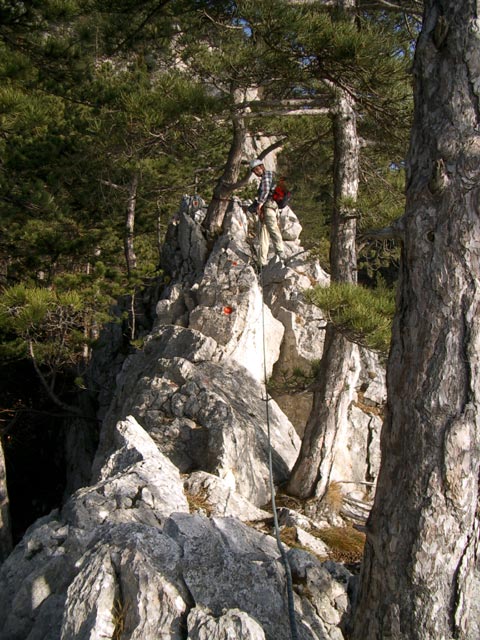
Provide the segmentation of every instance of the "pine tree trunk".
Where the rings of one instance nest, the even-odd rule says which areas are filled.
[[[349,397],[345,386],[351,357],[352,345],[349,341],[336,331],[333,325],[328,325],[326,333],[323,354],[314,391],[312,409],[306,425],[299,457],[296,462],[287,489],[289,494],[302,498],[308,498],[314,494],[321,498],[326,492],[334,459],[335,443],[340,421],[339,417],[345,410],[345,400]]]
[[[6,467],[2,443],[0,438],[0,564],[5,560],[10,553],[13,547],[10,515],[9,506],[9,500],[6,473]]]
[[[213,235],[221,230],[226,211],[233,192],[237,186],[241,165],[246,133],[245,123],[243,118],[233,114],[232,120],[233,132],[231,145],[225,167],[222,175],[215,186],[212,198],[207,210],[204,226],[209,234]]]
[[[302,442],[301,450],[291,475],[287,489],[290,494],[304,498],[314,495],[321,499],[327,490],[335,455],[335,442],[341,415],[345,413],[345,404],[349,398],[347,380],[353,345],[331,325],[327,328],[323,354],[314,391],[313,405]],[[334,207],[331,230],[330,264],[332,281],[352,283],[357,282],[357,269],[355,239],[356,221],[354,208],[358,189],[358,174],[359,144],[353,100],[344,91],[338,91],[333,116],[334,150]]]
[[[125,254],[128,276],[136,268],[137,264],[136,255],[134,249],[134,231],[136,208],[136,202],[139,179],[138,174],[135,173],[129,186],[126,217],[125,236],[124,247],[125,245]]]
[[[479,468],[480,338],[480,134],[480,55],[478,35],[478,3],[466,0],[426,0],[423,31],[419,39],[414,67],[415,83],[415,114],[409,156],[405,232],[397,308],[387,372],[388,414],[381,436],[382,460],[374,506],[368,522],[366,549],[353,631],[353,640],[442,640],[479,638],[467,611],[472,600],[471,580],[478,551],[479,533],[477,514]]]
[[[357,283],[356,225],[356,215],[355,206],[358,194],[359,172],[359,140],[353,99],[343,91],[339,91],[336,99],[336,103],[333,114],[334,160],[334,208],[330,233],[330,266],[331,278],[332,282]]]

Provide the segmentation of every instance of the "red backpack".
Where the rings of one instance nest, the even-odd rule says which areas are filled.
[[[275,187],[272,193],[272,197],[275,201],[280,209],[284,208],[288,203],[291,197],[291,191],[289,191],[285,183],[286,177],[281,177]]]

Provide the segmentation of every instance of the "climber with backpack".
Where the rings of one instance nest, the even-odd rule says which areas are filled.
[[[259,222],[259,262],[262,267],[267,264],[267,260],[269,248],[269,242],[271,238],[276,256],[280,261],[283,266],[284,262],[284,248],[282,236],[278,225],[279,201],[284,206],[283,202],[287,193],[284,184],[275,185],[273,172],[266,169],[261,159],[257,158],[250,162],[250,169],[260,180],[256,198],[254,205]]]

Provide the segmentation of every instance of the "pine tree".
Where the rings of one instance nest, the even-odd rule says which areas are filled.
[[[479,279],[479,223],[477,197],[479,180],[477,91],[478,69],[477,9],[475,3],[426,0],[424,25],[417,46],[415,62],[415,114],[407,165],[407,205],[401,224],[403,231],[401,274],[391,350],[387,369],[388,409],[381,440],[382,459],[374,505],[367,524],[367,542],[352,638],[357,640],[393,637],[399,640],[473,639],[479,630],[468,611],[474,600],[473,581],[478,555],[479,536],[478,509],[479,449]]]
[[[272,3],[240,3],[248,9],[250,31],[262,36],[272,52],[274,69],[289,69],[290,77],[295,84],[283,84],[282,89],[289,88],[297,104],[303,105],[305,112],[319,105],[327,109],[332,120],[333,158],[332,218],[330,236],[330,270],[333,281],[351,283],[357,282],[356,227],[358,215],[356,204],[358,194],[360,147],[357,119],[381,122],[383,136],[389,126],[400,121],[399,107],[407,106],[409,94],[403,61],[396,60],[392,52],[395,42],[363,16],[343,18],[340,3],[336,13],[308,2],[299,7],[286,2],[281,8],[285,12],[280,20]],[[350,365],[352,344],[331,325],[328,329],[324,355],[318,376],[313,409],[307,427],[301,452],[288,487],[290,492],[305,497],[316,493],[320,498],[326,490],[335,449],[335,436],[338,426],[338,414],[345,401],[344,388],[346,373]],[[288,96],[274,88],[269,95],[280,103]]]
[[[152,274],[158,261],[157,222],[159,207],[171,210],[180,199],[186,184],[193,184],[197,164],[192,149],[202,155],[202,145],[192,138],[207,131],[205,120],[200,118],[216,101],[184,73],[170,69],[174,55],[169,40],[176,16],[162,14],[157,25],[149,24],[150,31],[140,40],[140,31],[134,29],[134,43],[125,50],[136,21],[145,21],[134,5],[124,7],[123,35],[114,16],[107,14],[97,21],[99,5],[87,6],[73,2],[52,13],[56,5],[41,5],[7,24],[0,31],[3,67],[0,71],[4,81],[0,93],[4,115],[0,122],[3,165],[0,180],[2,238],[0,252],[4,282],[7,287],[21,281],[31,287],[28,295],[35,296],[40,288],[54,288],[59,294],[78,291],[83,307],[83,344],[88,345],[117,295],[128,290],[133,293],[145,273]],[[155,56],[148,58],[137,50],[153,40],[155,27],[165,29],[164,44],[155,39]],[[23,351],[41,369],[44,365],[37,348]],[[83,347],[72,343],[71,359],[82,362]],[[25,335],[10,326],[11,335],[24,338],[24,347],[30,345]],[[114,36],[124,40],[111,42],[111,27],[115,22]]]

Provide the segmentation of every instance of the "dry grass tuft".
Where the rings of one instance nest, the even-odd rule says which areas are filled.
[[[385,406],[377,406],[372,404],[365,401],[363,392],[359,392],[357,395],[357,399],[353,404],[365,413],[371,415],[377,416],[383,420],[385,417]]]
[[[301,549],[306,551],[312,555],[318,558],[322,562],[328,559],[328,556],[323,555],[321,556],[319,555],[308,546],[301,544],[298,539],[297,528],[294,526],[290,527],[283,527],[280,532],[280,538],[282,542],[286,545],[291,548]]]
[[[209,518],[213,512],[213,508],[211,504],[207,499],[207,493],[204,489],[196,493],[192,493],[188,490],[184,490],[185,495],[187,499],[189,506],[190,513],[200,512],[205,513]]]
[[[328,486],[327,490],[322,502],[331,512],[335,513],[339,513],[343,505],[344,499],[344,495],[341,488],[340,482],[332,481]]]
[[[305,506],[306,500],[294,497],[282,492],[281,488],[276,495],[276,501],[277,507],[285,507],[294,511],[303,512]],[[270,505],[264,507],[267,511]]]
[[[125,628],[125,622],[127,610],[127,606],[123,602],[120,597],[116,597],[114,601],[113,608],[113,620],[115,627],[112,636],[112,640],[120,640],[123,635]]]
[[[329,547],[331,559],[337,562],[350,563],[358,562],[362,560],[365,542],[365,534],[350,526],[344,527],[331,527],[319,530],[314,530],[309,532],[320,539]]]
[[[280,538],[284,544],[290,547],[298,547],[297,536],[297,532],[296,527],[282,527],[280,534]]]

